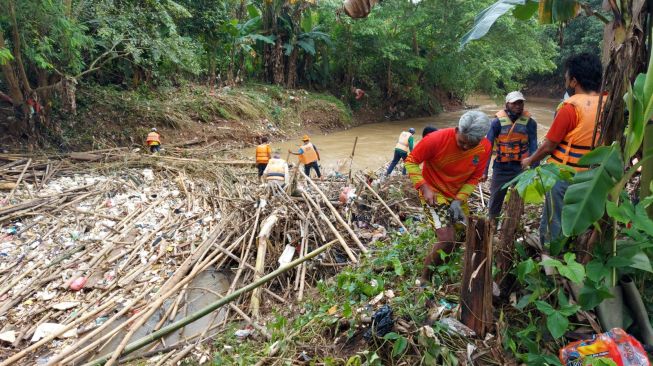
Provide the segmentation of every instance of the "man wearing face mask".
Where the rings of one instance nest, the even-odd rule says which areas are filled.
[[[505,109],[496,114],[496,118],[491,121],[491,126],[486,139],[495,147],[496,156],[493,165],[493,172],[490,189],[489,214],[491,219],[496,220],[500,213],[507,191],[503,186],[517,176],[522,170],[521,163],[522,159],[534,153],[537,148],[537,123],[524,108],[525,99],[522,93],[518,91],[512,91],[506,97]],[[481,181],[487,180],[489,162]]]
[[[522,167],[527,168],[550,154],[548,162],[568,166],[579,172],[588,168],[578,166],[578,161],[591,150],[597,141],[592,141],[600,98],[600,89],[602,74],[602,66],[598,56],[586,53],[572,56],[565,62],[565,86],[570,97],[564,101],[563,105],[557,113],[552,125],[542,144],[533,155],[522,160]],[[558,239],[561,235],[561,216],[564,196],[569,184],[560,180],[546,195],[540,227],[540,239],[542,244]],[[599,133],[595,136],[598,140]]]
[[[426,207],[427,215],[432,218],[438,241],[426,257],[420,283],[429,283],[431,276],[431,267],[443,264],[442,253],[449,254],[453,251],[455,242],[455,225],[460,222],[466,224],[466,215],[469,211],[467,201],[482,176],[491,153],[491,145],[485,137],[489,129],[489,118],[483,112],[471,111],[464,114],[459,120],[458,127],[442,129],[429,134],[421,141],[407,157],[405,165],[411,179]]]

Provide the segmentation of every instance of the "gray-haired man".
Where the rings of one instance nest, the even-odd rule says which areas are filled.
[[[493,147],[485,137],[490,127],[489,118],[484,113],[477,111],[466,112],[460,119],[458,127],[439,130],[430,134],[420,141],[408,157],[405,165],[410,177],[424,204],[429,204],[428,211],[439,241],[425,259],[422,281],[429,281],[431,273],[429,266],[442,264],[441,252],[449,254],[454,250],[455,224],[460,221],[464,222],[466,213],[468,213],[467,201],[469,196],[474,190],[483,174]],[[423,169],[419,166],[423,163]]]

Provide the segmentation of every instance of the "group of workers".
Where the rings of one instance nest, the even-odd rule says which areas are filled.
[[[269,144],[269,140],[266,136],[260,137],[260,143],[256,148],[256,165],[259,178],[265,181],[270,185],[278,185],[282,186],[288,183],[289,176],[288,173],[288,165],[286,161],[281,158],[281,153],[279,149],[275,149],[274,154]],[[320,157],[317,147],[312,143],[308,135],[302,137],[302,144],[296,153],[289,149],[287,153],[299,156],[299,160],[304,166],[304,173],[309,177],[313,169],[318,178],[322,178],[318,162]]]
[[[426,257],[420,282],[425,284],[430,282],[433,266],[440,265],[455,247],[457,230],[466,224],[466,217],[469,213],[468,198],[479,183],[487,179],[491,155],[495,154],[490,185],[489,218],[498,221],[507,191],[504,185],[512,180],[524,170],[537,165],[543,159],[550,155],[547,162],[568,166],[579,172],[586,169],[577,163],[594,145],[596,116],[600,99],[600,87],[602,72],[601,62],[597,56],[584,53],[569,58],[565,64],[565,87],[568,98],[559,105],[552,125],[539,147],[537,139],[537,124],[525,107],[526,100],[521,92],[515,90],[506,96],[504,109],[498,112],[491,121],[485,113],[478,111],[467,112],[459,120],[458,127],[442,129],[428,134],[416,145],[413,140],[414,129],[402,132],[395,147],[393,160],[385,174],[390,175],[399,160],[405,160],[405,168],[424,205],[426,214],[434,226],[438,241]],[[564,195],[569,184],[560,180],[546,196],[540,226],[540,239],[543,244],[559,239],[561,235],[561,216]]]

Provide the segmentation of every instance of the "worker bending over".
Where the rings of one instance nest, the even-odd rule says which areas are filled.
[[[150,147],[150,152],[154,154],[159,152],[161,147],[161,139],[162,137],[158,132],[156,128],[152,128],[150,132],[148,134],[146,140],[146,145]]]
[[[311,168],[315,170],[318,178],[321,178],[321,175],[318,163],[320,156],[316,146],[310,142],[310,138],[308,135],[304,135],[302,139],[303,145],[299,148],[298,152],[294,152],[289,149],[288,152],[294,155],[298,155],[300,161],[304,166],[304,171],[307,176],[310,176],[310,172]]]
[[[390,175],[400,160],[406,161],[408,154],[413,151],[414,145],[414,140],[413,136],[415,132],[415,129],[411,127],[406,131],[402,131],[395,146],[393,158],[386,172],[386,176]],[[404,166],[403,172],[404,176],[406,173],[406,169]]]
[[[431,277],[431,267],[442,264],[441,252],[449,254],[453,251],[455,238],[455,223],[460,222],[466,223],[466,215],[469,211],[467,203],[469,195],[473,192],[483,174],[491,153],[491,145],[485,137],[489,129],[489,119],[484,113],[477,111],[466,112],[460,119],[458,127],[442,129],[430,134],[423,139],[408,156],[405,164],[410,178],[424,203],[430,206],[429,211],[433,219],[438,241],[426,257],[420,283],[424,284],[429,282]],[[419,167],[424,162],[423,168]]]
[[[287,162],[281,158],[279,149],[275,151],[268,163],[263,175],[269,187],[273,188],[275,186],[283,187],[288,184],[289,176],[289,170]]]

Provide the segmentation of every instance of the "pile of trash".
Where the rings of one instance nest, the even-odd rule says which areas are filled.
[[[314,182],[295,170],[291,184],[284,189],[272,190],[256,181],[246,168],[236,166],[214,167],[210,172],[215,178],[189,176],[191,158],[163,166],[145,156],[142,161],[120,169],[108,168],[99,162],[55,174],[47,180],[18,181],[9,194],[0,190],[0,365],[67,364],[85,362],[105,353],[109,364],[126,360],[125,354],[135,351],[127,345],[189,316],[297,258],[302,258],[318,248],[329,246],[319,257],[281,275],[278,281],[268,283],[252,296],[240,296],[219,311],[204,317],[176,332],[159,337],[132,358],[162,352],[161,364],[180,360],[205,339],[222,330],[225,322],[240,321],[249,330],[245,337],[270,337],[259,323],[271,302],[284,304],[301,299],[307,288],[322,278],[330,277],[343,265],[358,262],[370,243],[387,238],[391,231],[406,231],[395,211],[401,207],[410,210],[405,201],[389,202],[368,184],[372,181],[363,176]]]

